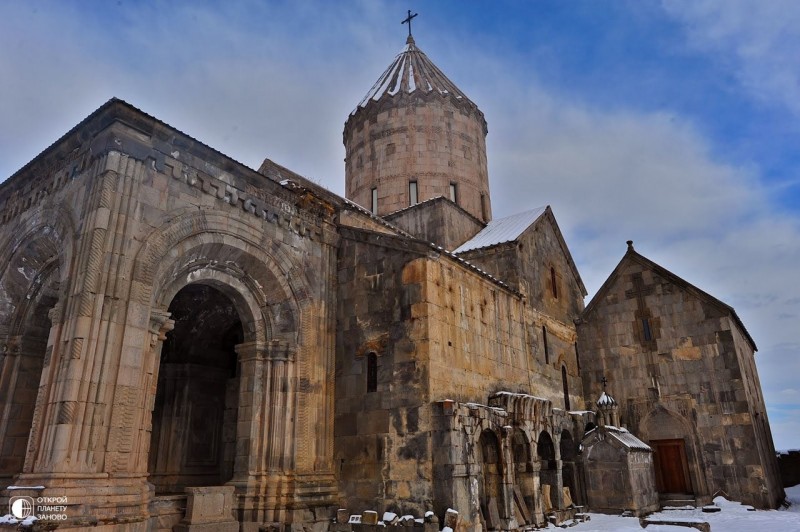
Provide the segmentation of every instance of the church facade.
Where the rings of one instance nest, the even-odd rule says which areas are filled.
[[[448,507],[458,511],[458,530],[513,530],[575,515],[576,507],[651,512],[663,500],[682,498],[704,505],[719,491],[760,508],[774,508],[783,497],[754,359],[755,344],[732,309],[631,250],[585,309],[586,290],[550,206],[498,219],[492,217],[485,140],[487,125],[481,110],[408,39],[405,47],[348,118],[344,128],[346,200],[269,160],[254,171],[123,101],[111,99],[0,186],[0,479],[4,497],[61,497],[67,506],[62,527],[120,530],[327,530],[339,507],[357,515],[366,510],[444,517]],[[630,475],[615,475],[619,462]]]

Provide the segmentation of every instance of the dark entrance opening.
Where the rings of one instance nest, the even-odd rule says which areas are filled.
[[[513,432],[511,441],[514,470],[514,483],[513,490],[514,506],[518,523],[533,524],[535,512],[536,485],[534,473],[534,466],[531,454],[531,447],[526,436],[523,431],[517,428]]]
[[[485,430],[481,433],[479,441],[482,473],[481,508],[484,519],[489,529],[497,528],[501,525],[500,519],[506,516],[501,513],[505,507],[503,496],[503,474],[499,441],[496,435],[490,430]]]
[[[662,494],[692,494],[693,490],[689,481],[688,464],[686,457],[684,440],[680,439],[652,440],[650,444],[654,451],[654,462],[656,477],[656,490]]]
[[[182,493],[185,487],[220,485],[232,478],[236,444],[236,431],[239,389],[239,366],[234,346],[243,342],[243,330],[240,318],[230,298],[216,288],[200,284],[190,284],[178,292],[169,307],[175,327],[167,336],[162,348],[154,410],[149,460],[150,482],[154,484],[157,493]]]
[[[569,489],[570,498],[573,504],[580,504],[581,495],[578,486],[578,479],[576,459],[577,453],[577,447],[570,432],[566,430],[562,432],[560,442],[560,452],[562,463],[562,475],[563,487]]]
[[[23,471],[26,454],[32,432],[32,423],[44,367],[48,365],[52,346],[48,344],[51,330],[50,310],[58,303],[60,271],[57,261],[50,261],[43,266],[27,287],[27,291],[17,302],[18,312],[8,325],[11,333],[5,342],[12,348],[4,355],[0,355],[0,482],[11,484],[13,477]],[[37,261],[29,259],[24,266],[35,265]],[[26,278],[20,273],[20,281]],[[7,303],[0,299],[0,305]],[[23,265],[18,269],[23,272]]]
[[[540,482],[542,490],[543,509],[545,513],[555,507],[556,497],[555,492],[558,488],[557,467],[554,444],[550,435],[546,431],[542,431],[539,435],[537,445],[537,453],[540,464]]]

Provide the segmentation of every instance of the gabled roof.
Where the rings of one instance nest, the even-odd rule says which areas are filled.
[[[551,223],[565,258],[582,293],[585,297],[587,291],[550,206],[548,205],[503,218],[493,220],[473,238],[463,244],[452,253],[458,255],[468,253],[481,249],[487,249],[492,247],[515,242],[530,228],[538,223],[543,219],[548,219]]]
[[[627,241],[628,247],[627,251],[618,264],[585,308],[581,316],[582,321],[588,319],[611,288],[628,262],[635,262],[640,264],[692,294],[696,297],[714,306],[732,318],[750,344],[754,351],[757,351],[757,346],[733,307],[723,302],[656,263],[640,254],[634,250],[632,241]]]
[[[392,219],[413,210],[423,209],[435,203],[446,202],[452,207],[482,226],[486,226],[486,223],[479,219],[452,200],[444,196],[440,195],[419,202],[413,205],[402,208],[384,215],[382,216],[387,219]]]
[[[606,436],[615,440],[625,448],[630,450],[643,451],[652,451],[651,447],[635,436],[625,428],[608,425],[601,427],[596,427],[587,432],[582,441],[588,443],[587,439],[593,436],[600,440],[603,434]]]
[[[16,181],[17,177],[27,173],[40,173],[35,169],[45,164],[45,159],[63,157],[65,150],[71,150],[81,145],[88,138],[115,121],[122,122],[128,126],[150,134],[152,129],[156,127],[171,131],[187,139],[187,144],[208,154],[219,158],[225,169],[234,167],[254,176],[265,177],[254,170],[191,136],[134,106],[126,101],[112,97],[71,129],[37,155],[0,185],[0,190]]]
[[[456,249],[454,253],[458,254],[477,249],[489,247],[508,242],[516,241],[519,237],[541,217],[549,207],[545,206],[502,218],[491,220],[479,233]]]
[[[612,426],[606,426],[605,428],[609,436],[613,437],[624,446],[629,449],[647,451],[652,451],[651,447],[635,436],[626,429],[624,428]]]

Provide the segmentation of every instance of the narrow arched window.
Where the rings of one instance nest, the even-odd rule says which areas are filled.
[[[372,352],[367,355],[367,392],[373,392],[377,391],[378,371],[378,362],[376,353]]]
[[[545,326],[543,326],[542,329],[543,344],[545,359],[545,363],[549,365],[549,348],[548,341],[547,330]]]
[[[564,399],[565,410],[570,411],[570,405],[568,384],[566,367],[562,365],[562,380]]]
[[[411,206],[415,205],[419,202],[418,189],[418,185],[417,181],[409,181],[409,205]]]
[[[557,279],[556,274],[554,267],[550,267],[550,280],[552,293],[554,298],[557,299],[558,297]]]
[[[645,342],[649,342],[653,340],[652,330],[650,324],[649,318],[646,317],[641,319],[643,335]]]

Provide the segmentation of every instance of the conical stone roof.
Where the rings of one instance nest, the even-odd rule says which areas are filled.
[[[356,114],[360,109],[368,106],[374,102],[379,102],[401,95],[418,95],[425,96],[433,94],[437,94],[443,97],[449,97],[454,104],[463,106],[478,110],[476,105],[417,47],[413,38],[409,35],[405,46],[368,92],[351,114]]]

